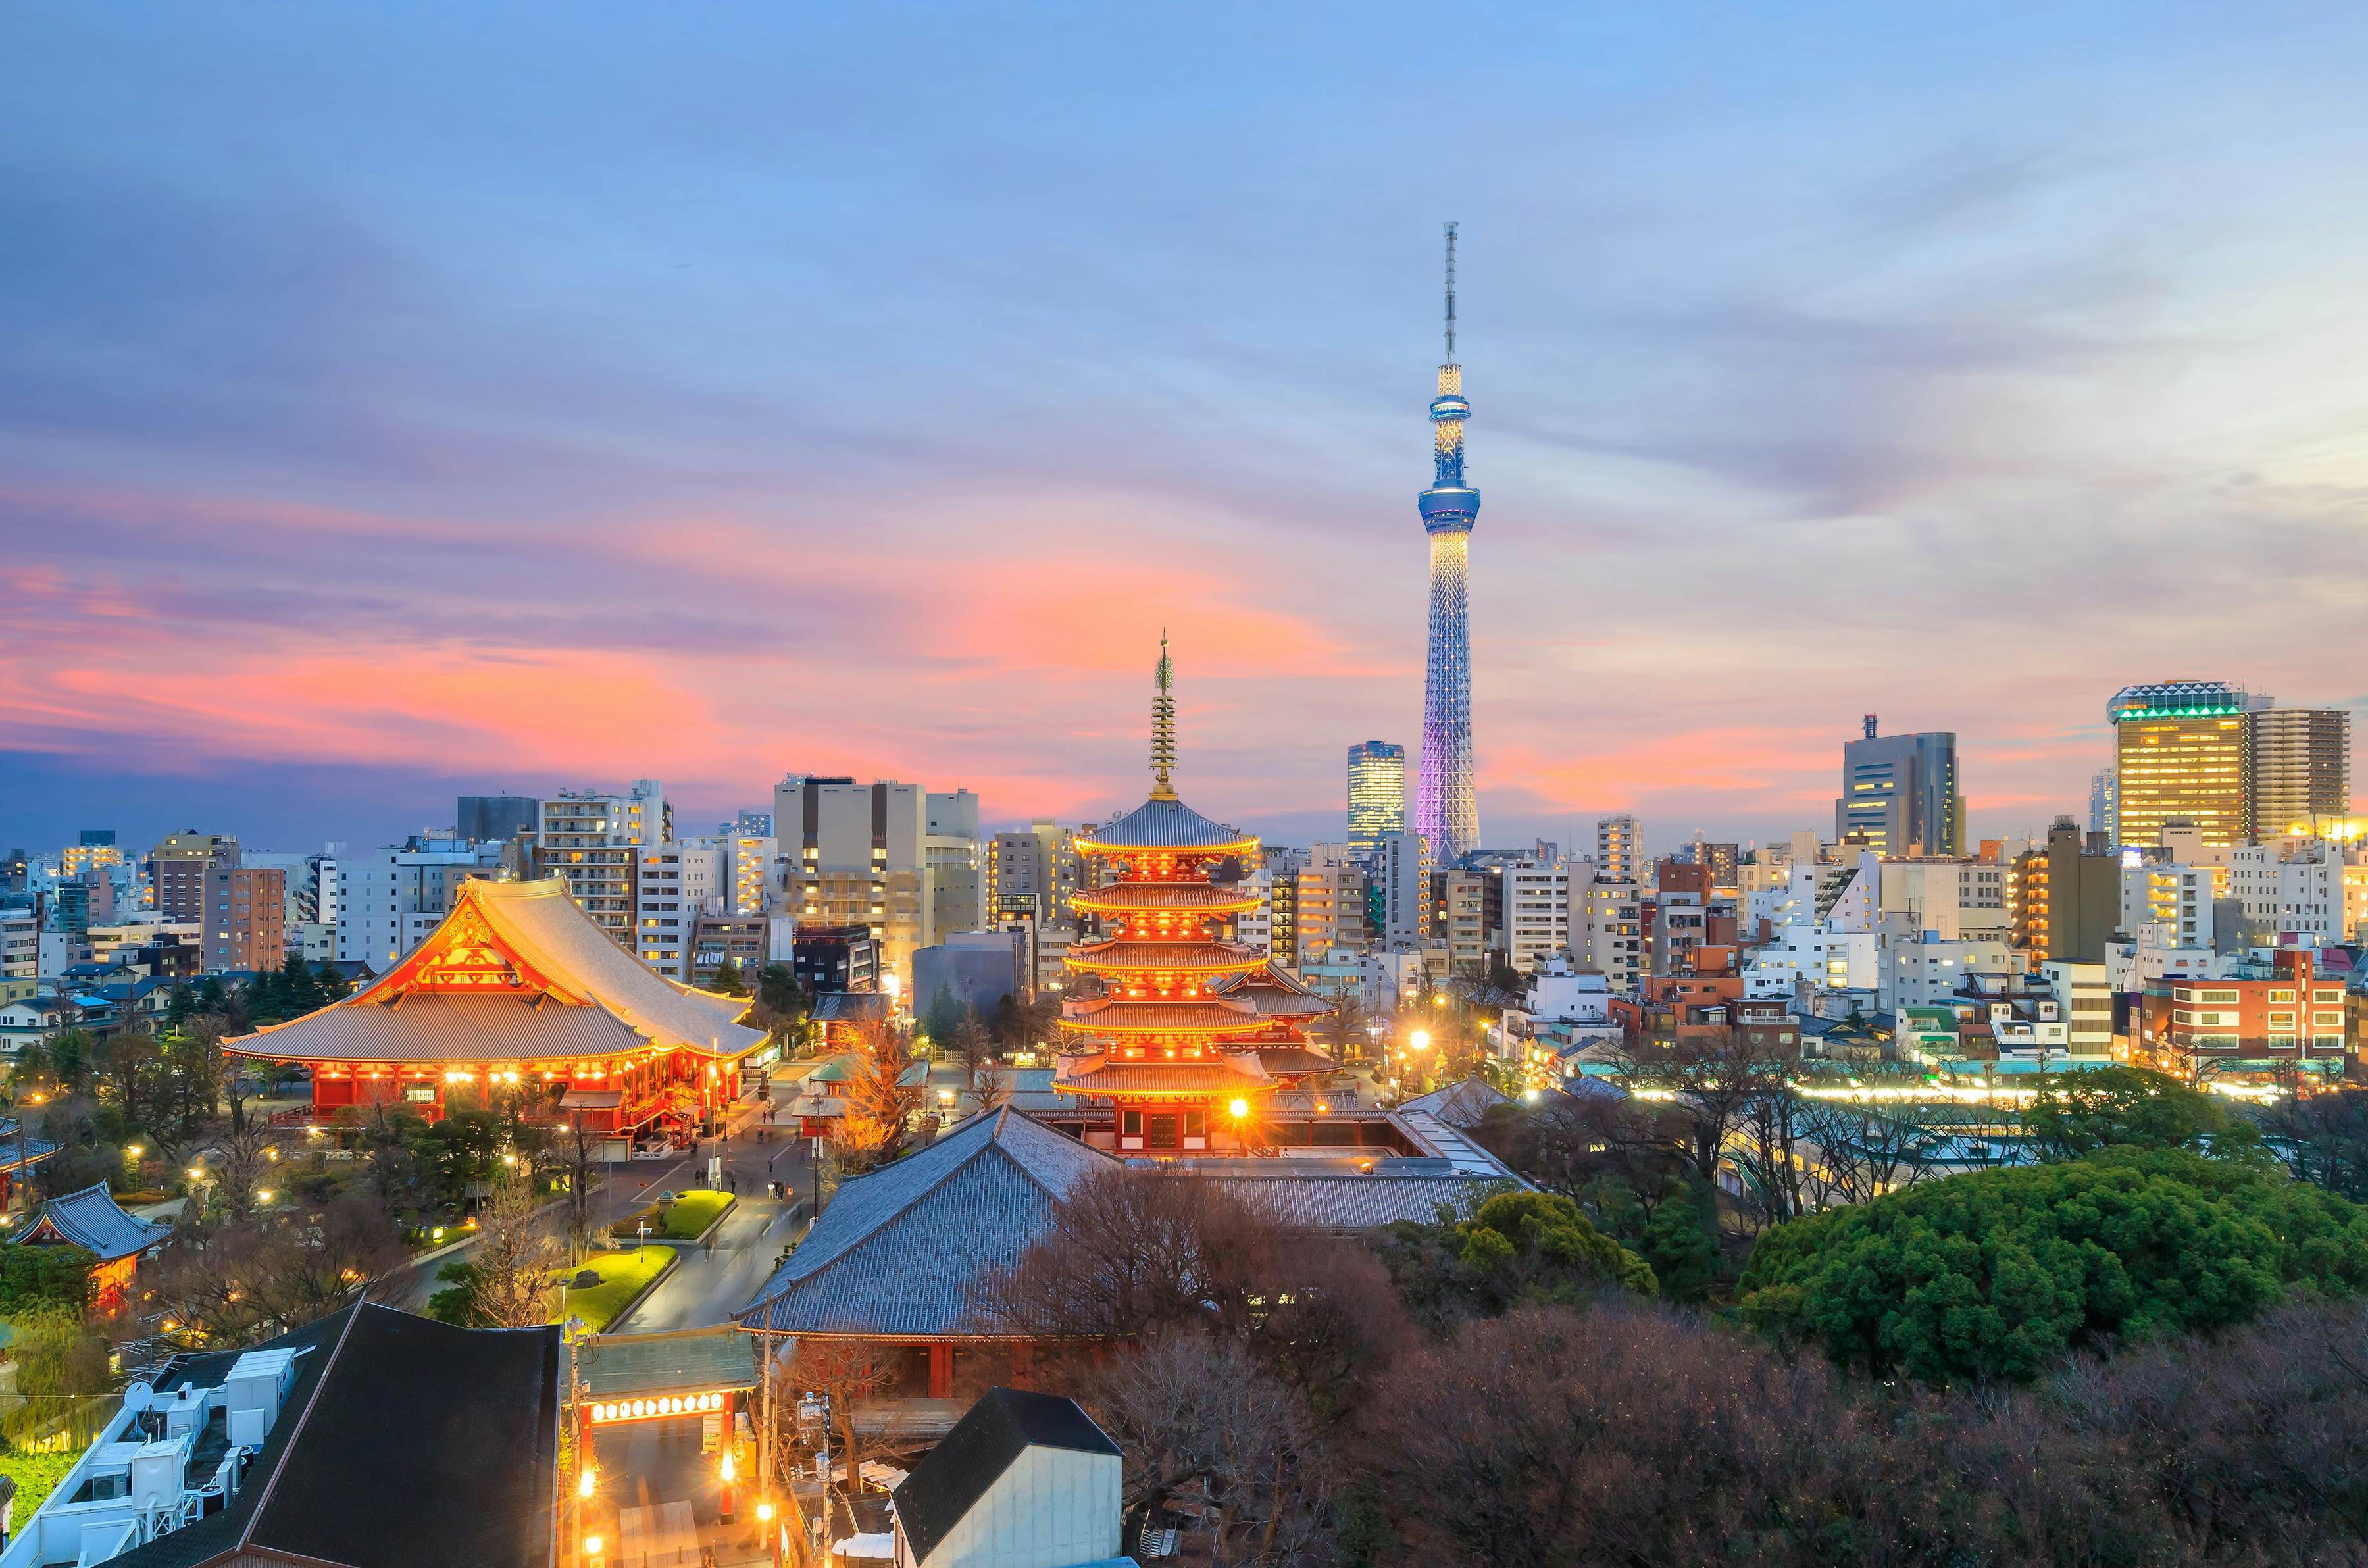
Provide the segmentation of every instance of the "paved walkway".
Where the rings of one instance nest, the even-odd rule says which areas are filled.
[[[743,1198],[724,1220],[710,1248],[683,1247],[677,1266],[633,1311],[611,1325],[610,1333],[642,1333],[710,1326],[723,1323],[733,1312],[751,1301],[798,1230],[791,1203],[768,1199]]]

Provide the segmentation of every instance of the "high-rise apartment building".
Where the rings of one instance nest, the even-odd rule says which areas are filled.
[[[1599,817],[1597,832],[1596,876],[1608,883],[1639,883],[1645,869],[1640,820],[1633,814],[1620,813]]]
[[[1268,903],[1264,913],[1269,939],[1269,950],[1275,962],[1294,967],[1300,960],[1297,877],[1310,858],[1304,850],[1283,847],[1269,847],[1263,852],[1263,866],[1267,875]]]
[[[1869,849],[1886,856],[1927,855],[1953,857],[1964,853],[1964,825],[1953,732],[1880,735],[1875,714],[1865,716],[1862,737],[1844,744],[1841,792],[1836,802],[1837,839],[1859,836]]]
[[[1366,878],[1345,844],[1319,845],[1313,848],[1308,865],[1297,873],[1295,928],[1298,962],[1309,962],[1363,947],[1369,934],[1366,914]]]
[[[2091,838],[2068,815],[2056,818],[2044,845],[2021,856],[2007,881],[2009,944],[2035,965],[2046,960],[2100,963],[2121,924],[2123,894],[2121,857],[2110,851],[2100,835]]]
[[[539,875],[564,878],[575,902],[620,946],[638,954],[637,924],[642,855],[673,840],[671,810],[656,779],[641,779],[624,795],[590,790],[561,791],[557,797],[541,801],[533,861]]]
[[[148,857],[145,880],[154,893],[154,906],[165,922],[196,925],[203,920],[206,871],[214,866],[237,866],[241,858],[239,842],[234,836],[200,834],[193,830],[167,835],[157,843]]]
[[[2227,682],[2178,681],[2124,687],[2108,704],[2108,715],[2115,729],[2118,790],[2113,844],[2142,847],[2161,845],[2164,824],[2176,820],[2192,823],[2206,846],[2224,846],[2247,842],[2250,828],[2248,712],[2268,701]]]
[[[1348,747],[1347,778],[1347,840],[1352,848],[1361,851],[1376,848],[1383,835],[1406,831],[1405,746],[1374,739]]]
[[[780,848],[782,904],[803,926],[867,926],[873,931],[882,971],[910,981],[912,953],[934,941],[934,903],[928,856],[928,792],[920,786],[883,780],[863,785],[848,777],[828,778],[791,774],[775,790],[774,823]]]
[[[1546,960],[1565,951],[1569,944],[1570,909],[1573,889],[1569,869],[1559,860],[1523,859],[1503,872],[1504,942],[1508,963],[1524,976],[1537,971]]]
[[[1424,937],[1428,880],[1423,843],[1419,835],[1401,829],[1383,835],[1377,846],[1378,875],[1383,896],[1382,937],[1386,948],[1417,947]]]
[[[1041,818],[1023,830],[1009,830],[991,835],[986,846],[986,903],[998,916],[1032,914],[1045,925],[1067,925],[1074,918],[1070,902],[1077,889],[1081,868],[1075,846],[1075,832]]]
[[[202,883],[202,924],[206,969],[215,971],[259,971],[280,967],[285,956],[285,871],[279,867],[214,864],[205,869]]]
[[[2344,710],[2269,707],[2247,713],[2250,837],[2259,842],[2287,836],[2334,836],[2350,821],[2350,712]]]
[[[61,856],[61,872],[71,878],[87,869],[118,866],[126,862],[114,830],[81,830],[76,844],[65,846]]]
[[[1451,972],[1473,978],[1487,973],[1492,933],[1489,906],[1492,892],[1501,893],[1501,883],[1487,872],[1450,868],[1431,872],[1430,939],[1445,945]]]
[[[727,850],[720,844],[693,842],[659,844],[639,852],[635,878],[634,951],[653,969],[667,978],[687,982],[693,980],[699,924],[703,915],[723,915],[728,882]]]

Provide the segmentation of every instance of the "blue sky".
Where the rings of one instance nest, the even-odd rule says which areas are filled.
[[[1092,815],[1139,798],[1149,666],[1166,625],[1183,684],[1186,795],[1210,812],[1300,840],[1333,831],[1349,742],[1416,738],[1425,595],[1420,527],[1442,219],[1462,222],[1462,355],[1474,403],[1475,700],[1485,838],[1573,837],[1598,810],[1640,810],[1655,841],[1827,824],[1839,745],[1861,716],[1959,733],[1976,831],[2027,832],[2081,802],[2116,687],[2189,675],[2241,680],[2294,702],[2359,702],[2368,310],[2360,303],[2362,13],[2328,6],[1330,7],[344,7],[19,9],[0,51],[0,841],[217,825],[281,847],[444,822],[454,790],[664,779],[692,823],[764,798],[785,769],[845,771],[979,789],[991,819]]]

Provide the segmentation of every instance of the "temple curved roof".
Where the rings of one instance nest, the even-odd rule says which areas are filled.
[[[1075,839],[1078,853],[1139,850],[1247,851],[1258,846],[1257,837],[1205,817],[1178,800],[1155,798],[1099,829],[1082,832]]]
[[[1237,1003],[1200,1000],[1134,1000],[1106,996],[1076,999],[1067,1004],[1059,1023],[1065,1028],[1085,1033],[1119,1035],[1217,1034],[1249,1030],[1258,1028],[1261,1020],[1254,1009]]]
[[[1265,956],[1251,947],[1231,942],[1136,939],[1123,937],[1094,944],[1072,946],[1064,959],[1069,967],[1083,971],[1152,973],[1167,972],[1247,971],[1266,963]]]
[[[1276,1087],[1254,1054],[1224,1052],[1197,1060],[1142,1060],[1096,1056],[1064,1058],[1051,1085],[1056,1092],[1081,1095],[1174,1095],[1186,1096],[1263,1091]]]
[[[1201,882],[1121,881],[1072,893],[1072,907],[1090,913],[1124,914],[1168,912],[1211,915],[1255,909],[1260,902],[1258,893],[1247,884],[1219,885]]]
[[[301,1017],[223,1042],[234,1054],[291,1060],[346,1061],[504,1060],[607,1055],[653,1047],[730,1058],[761,1044],[763,1032],[740,1023],[752,1003],[666,980],[616,944],[570,897],[563,878],[522,881],[471,881],[461,883],[452,910],[414,952],[361,992]]]

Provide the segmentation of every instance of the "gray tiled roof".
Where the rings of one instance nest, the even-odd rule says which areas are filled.
[[[805,1240],[736,1317],[745,1328],[794,1334],[942,1336],[989,1335],[993,1327],[973,1312],[966,1296],[971,1280],[1014,1261],[1049,1229],[1055,1202],[1088,1173],[1115,1166],[1112,1159],[1008,1108],[972,1119],[919,1152],[843,1186]]]
[[[1249,841],[1251,835],[1201,815],[1178,800],[1152,800],[1099,830],[1087,830],[1077,835],[1080,849],[1089,852],[1095,845],[1123,848],[1220,848]]]
[[[1520,1183],[1474,1176],[1429,1175],[1407,1176],[1326,1174],[1207,1177],[1225,1191],[1281,1224],[1302,1230],[1341,1233],[1375,1229],[1401,1220],[1427,1223],[1436,1221],[1443,1207],[1453,1219],[1466,1216],[1486,1198]]]
[[[1468,1078],[1407,1100],[1398,1108],[1401,1112],[1429,1112],[1453,1128],[1469,1129],[1479,1126],[1490,1106],[1508,1102],[1508,1096],[1479,1078]]]
[[[83,1189],[49,1199],[42,1206],[32,1223],[14,1239],[20,1245],[33,1241],[46,1222],[67,1243],[86,1248],[106,1262],[134,1256],[162,1243],[171,1228],[137,1220],[115,1203],[104,1180]]]

